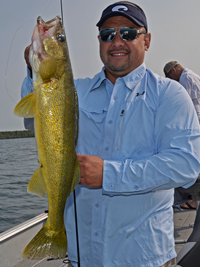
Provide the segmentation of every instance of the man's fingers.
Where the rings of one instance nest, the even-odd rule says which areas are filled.
[[[81,162],[83,161],[85,156],[80,154],[77,154],[77,157],[80,163]]]

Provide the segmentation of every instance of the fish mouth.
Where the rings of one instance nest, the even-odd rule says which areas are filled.
[[[40,15],[37,19],[37,24],[34,30],[31,40],[31,46],[29,54],[29,61],[33,69],[37,72],[38,72],[39,67],[40,63],[43,59],[48,57],[48,55],[45,50],[44,44],[44,40],[47,38],[54,38],[55,33],[57,28],[62,24],[61,22],[61,18],[60,16],[56,16],[56,17],[46,22],[43,20],[41,16]]]
[[[56,16],[55,18],[50,20],[46,22],[43,20],[41,16],[40,15],[37,19],[37,26],[41,36],[50,37],[52,37],[54,34],[56,26],[60,23],[61,23],[61,18],[60,16]]]
[[[53,19],[46,22],[39,16],[37,19],[37,24],[34,30],[31,40],[32,46],[35,41],[43,43],[44,38],[53,37],[56,29],[59,24],[61,24],[61,18],[58,16],[57,16]]]

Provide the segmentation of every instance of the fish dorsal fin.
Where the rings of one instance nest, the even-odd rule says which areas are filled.
[[[34,174],[30,181],[28,185],[28,191],[31,193],[36,194],[42,197],[44,197],[44,196],[47,191],[44,179],[42,174],[41,167],[39,167]]]
[[[35,114],[35,99],[33,91],[32,93],[31,93],[23,98],[21,100],[16,106],[14,110],[14,114],[17,116],[27,118],[33,118]]]

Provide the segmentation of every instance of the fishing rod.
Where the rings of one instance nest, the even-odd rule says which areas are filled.
[[[77,218],[77,213],[76,202],[76,198],[75,189],[74,191],[74,206],[75,218],[76,232],[77,249],[78,266],[79,267],[80,267],[80,259],[79,244],[78,229]]]
[[[63,11],[62,0],[60,0],[61,12],[61,17],[62,25],[64,26],[63,13]]]

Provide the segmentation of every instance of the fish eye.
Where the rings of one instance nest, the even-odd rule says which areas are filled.
[[[61,33],[60,32],[57,36],[57,40],[60,42],[61,42],[65,41],[65,35]]]

